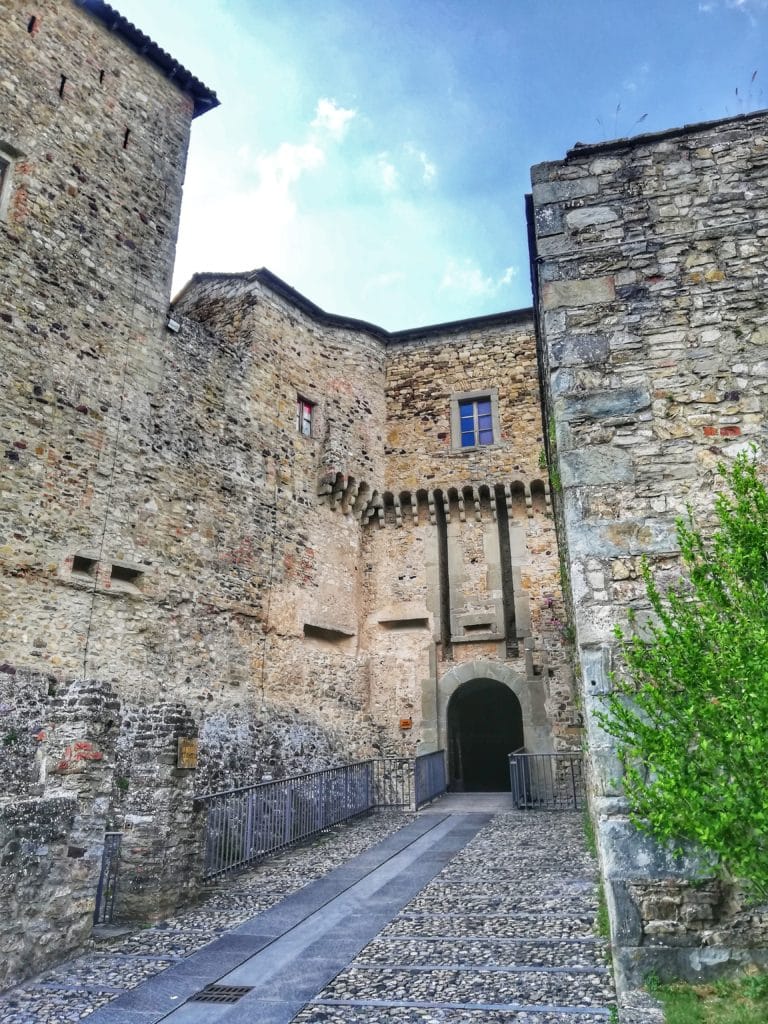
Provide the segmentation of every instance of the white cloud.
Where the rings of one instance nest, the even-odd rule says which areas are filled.
[[[399,185],[400,177],[398,170],[393,162],[389,153],[385,151],[375,155],[374,164],[377,180],[380,187],[387,192],[392,192],[396,191]]]
[[[260,177],[258,190],[276,193],[287,193],[290,186],[298,180],[305,171],[317,169],[325,163],[325,152],[313,142],[308,142],[301,145],[283,143],[273,152],[256,159],[255,165]]]
[[[638,65],[630,69],[630,74],[622,83],[622,88],[626,91],[633,93],[646,87],[650,70],[650,66],[648,62],[643,62]]]
[[[303,139],[297,142],[282,142],[269,152],[254,153],[248,145],[238,148],[237,162],[229,167],[227,178],[223,178],[219,160],[192,163],[187,187],[189,195],[200,189],[208,198],[203,212],[199,213],[196,226],[197,244],[185,260],[179,259],[176,272],[180,279],[202,266],[213,266],[222,271],[250,269],[264,263],[276,269],[288,265],[299,215],[297,191],[302,181],[323,171],[337,146],[341,143],[356,112],[340,107],[335,101],[321,98],[317,103],[313,119],[305,124]],[[221,227],[228,223],[239,226],[236,232],[224,232]]]
[[[440,284],[442,290],[457,291],[467,295],[476,297],[485,296],[494,296],[505,286],[511,283],[518,273],[518,267],[508,266],[498,277],[487,276],[470,258],[459,261],[450,259]]]
[[[437,165],[430,159],[425,151],[420,149],[412,143],[407,143],[404,148],[405,152],[411,159],[415,160],[420,169],[422,183],[429,186],[434,180],[437,174]]]
[[[708,14],[718,9],[719,6],[723,6],[727,9],[732,10],[739,11],[753,18],[756,12],[760,12],[768,10],[768,0],[701,0],[698,4],[698,9],[700,13]]]
[[[423,180],[425,184],[430,184],[436,176],[437,172],[437,168],[435,164],[427,158],[423,152],[419,154],[419,155],[423,168]]]
[[[364,161],[363,166],[367,168],[369,177],[380,191],[390,194],[432,185],[438,174],[437,166],[429,157],[427,153],[412,143],[407,143],[397,148],[395,152],[388,150],[382,151]]]
[[[341,107],[333,100],[322,98],[317,103],[314,119],[309,124],[306,141],[299,143],[282,142],[274,151],[257,157],[253,163],[258,179],[258,184],[246,198],[246,205],[259,210],[266,220],[260,220],[260,224],[269,223],[277,226],[293,219],[296,212],[293,187],[306,173],[317,171],[325,165],[327,156],[332,146],[342,140],[347,131],[349,124],[356,115],[356,111]]]
[[[356,117],[357,113],[355,109],[345,108],[338,105],[334,99],[322,98],[318,100],[314,119],[311,123],[311,127],[321,132],[327,132],[334,141],[340,141],[345,137],[351,121]]]

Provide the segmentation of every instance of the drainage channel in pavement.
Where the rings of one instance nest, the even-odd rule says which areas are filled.
[[[612,975],[606,959],[606,944],[593,933],[597,906],[596,866],[585,848],[580,817],[575,814],[500,814],[496,815],[390,923],[296,1018],[296,1024],[535,1024],[601,1024],[615,1018]]]
[[[204,948],[189,947],[190,938],[169,922],[168,943],[144,956],[141,933],[109,955],[110,971],[99,975],[101,1010],[86,990],[93,975],[88,957],[63,966],[49,982],[36,981],[36,998],[70,1000],[71,1014],[4,1016],[0,999],[0,1021],[62,1023],[82,1019],[92,1007],[91,1024],[238,1024],[483,1024],[601,1024],[613,1018],[614,994],[603,941],[593,933],[596,913],[596,865],[586,850],[579,814],[513,813],[502,795],[466,794],[445,798],[375,844],[265,910],[259,907],[255,889],[252,914],[235,927],[220,928]],[[214,925],[227,922],[227,892],[221,892]],[[118,994],[121,973],[130,974],[136,987]],[[90,1004],[84,1013],[75,1011],[80,988]],[[156,975],[136,985],[142,972]]]
[[[247,1021],[262,1024],[286,1024],[353,959],[380,930],[431,880],[490,818],[489,814],[423,816],[345,865],[225,935],[221,939],[104,1007],[90,1018],[92,1024],[153,1024],[161,1020],[179,1024]]]

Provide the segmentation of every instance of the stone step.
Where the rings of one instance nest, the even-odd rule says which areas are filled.
[[[185,957],[193,953],[206,943],[214,941],[220,935],[221,931],[206,928],[201,920],[199,927],[194,930],[190,925],[186,930],[176,929],[148,929],[138,933],[120,944],[120,953],[145,955],[150,951],[161,958],[176,957]]]
[[[497,965],[502,968],[511,966],[548,967],[604,968],[606,964],[606,947],[601,943],[590,941],[538,941],[484,938],[472,940],[451,936],[437,938],[389,939],[378,939],[369,944],[356,959],[358,965],[380,964],[385,965],[399,964],[468,965]]]
[[[562,851],[551,850],[526,851],[524,858],[516,858],[512,864],[500,860],[488,851],[490,862],[488,866],[481,869],[477,877],[491,878],[495,877],[512,879],[521,878],[535,879],[544,876],[552,876],[565,871],[571,876],[592,877],[596,869],[590,858],[575,856],[572,864],[564,862]],[[445,877],[458,878],[468,869],[468,862],[452,865],[451,872]],[[479,856],[483,856],[483,851],[478,851]]]
[[[76,961],[65,964],[44,973],[39,979],[39,984],[43,986],[54,985],[75,988],[86,986],[104,991],[108,989],[129,989],[146,979],[166,969],[170,964],[178,961],[179,956],[130,956],[123,953],[105,952],[84,955]]]
[[[519,914],[512,917],[505,915],[454,915],[432,914],[406,915],[400,915],[381,933],[386,936],[410,936],[443,934],[447,932],[462,937],[480,936],[538,939],[553,939],[588,938],[594,936],[593,919],[590,915],[567,917],[556,915],[547,918],[536,915]]]
[[[480,974],[484,973],[525,975],[542,974],[569,976],[574,975],[610,975],[610,970],[604,965],[593,965],[585,967],[575,966],[550,966],[511,964],[505,965],[494,962],[483,964],[461,963],[457,962],[437,963],[427,961],[404,963],[393,962],[389,963],[365,963],[359,957],[355,959],[354,968],[359,971],[386,972],[438,973],[447,971]]]
[[[503,868],[474,869],[469,875],[465,866],[461,872],[450,870],[443,873],[428,887],[428,892],[443,887],[453,887],[459,889],[466,889],[472,887],[494,887],[531,888],[539,885],[543,889],[557,891],[581,891],[592,890],[599,880],[595,871],[578,871],[572,868],[565,877],[562,868],[538,872]]]
[[[482,1004],[469,1005],[462,1004],[454,1005],[444,1002],[394,1002],[383,1000],[365,1001],[341,1001],[315,1002],[307,1006],[294,1020],[294,1024],[439,1024],[526,1024],[603,1024],[610,1020],[609,1011],[603,1008],[584,1009],[583,1013],[569,1009],[546,1006],[513,1006]]]
[[[409,911],[413,912],[424,911],[429,912],[437,903],[444,914],[453,913],[471,914],[488,913],[546,915],[559,912],[565,904],[570,915],[589,916],[594,917],[597,911],[597,900],[594,893],[572,896],[565,898],[561,895],[547,895],[535,892],[525,893],[490,893],[486,895],[470,895],[463,892],[457,893],[449,890],[440,895],[426,893],[410,903]]]
[[[465,970],[420,968],[377,968],[361,969],[354,964],[343,971],[323,990],[322,999],[356,1000],[381,998],[421,1002],[438,1002],[467,1005],[482,1003],[528,1006],[542,1005],[579,1008],[608,1007],[615,999],[611,978],[606,972],[583,972],[545,971],[533,969],[503,970],[491,967],[483,971],[470,968]]]

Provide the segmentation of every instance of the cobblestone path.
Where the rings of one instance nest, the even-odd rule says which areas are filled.
[[[612,1019],[615,996],[604,941],[595,935],[594,925],[597,909],[597,876],[595,863],[586,851],[580,814],[497,814],[343,971],[296,1018],[296,1024],[557,1024],[601,1024]]]
[[[404,825],[413,816],[382,812],[329,830],[309,845],[292,848],[256,866],[213,893],[203,904],[187,910],[157,926],[140,930],[110,945],[95,944],[93,950],[37,976],[0,996],[0,1023],[5,1024],[73,1024],[137,986],[200,951],[234,927],[273,906],[292,893],[373,846]]]
[[[614,1020],[614,992],[604,942],[595,935],[596,867],[585,846],[579,814],[457,814],[439,802],[395,835],[394,828],[410,819],[375,816],[323,837],[321,844],[290,852],[257,868],[206,903],[159,927],[138,932],[109,949],[92,952],[41,976],[0,999],[0,1021],[10,1024],[71,1024],[168,967],[174,969],[137,989],[133,1002],[124,996],[95,1014],[93,1020],[132,1024],[207,1022],[264,1024],[294,1019],[299,1024],[598,1024]],[[184,1000],[210,981],[255,987],[239,1003],[219,1005]],[[151,1009],[150,992],[197,962],[204,968],[185,991],[182,983],[163,1010]],[[242,948],[234,970],[216,964],[216,947],[221,954]],[[300,947],[301,926],[316,921],[314,943]],[[276,950],[293,942],[295,960],[280,960]],[[299,891],[300,886],[332,868],[335,873]],[[389,869],[390,877],[374,886],[370,880]],[[289,911],[309,899],[306,909],[291,917]],[[336,932],[327,926],[336,906]],[[398,858],[412,857],[398,869]]]

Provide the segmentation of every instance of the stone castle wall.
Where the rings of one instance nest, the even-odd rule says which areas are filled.
[[[90,618],[101,595],[108,594],[113,563],[143,563],[141,546],[131,534],[131,520],[141,515],[148,483],[142,476],[151,448],[137,433],[150,420],[153,383],[159,380],[159,331],[166,313],[192,105],[188,97],[94,19],[70,3],[41,3],[33,17],[25,5],[14,2],[0,29],[0,89],[0,152],[12,156],[3,189],[4,210],[0,222],[0,336],[3,348],[0,412],[3,426],[2,510],[0,514],[2,573],[8,583],[0,593],[5,660],[83,674]],[[95,613],[117,621],[111,643],[116,662],[136,641],[115,601],[101,602]],[[80,550],[90,555],[85,580],[73,578],[70,560]],[[128,473],[132,478],[131,502],[118,505],[116,492]]]
[[[257,404],[258,380],[243,375],[244,351],[214,344],[199,326],[178,339],[165,328],[192,99],[152,63],[72,2],[40,3],[33,14],[15,1],[0,28],[0,154],[4,169],[0,202],[0,339],[4,356],[0,364],[0,624],[4,687],[0,726],[7,772],[3,793],[3,947],[22,929],[30,941],[9,954],[7,981],[77,949],[90,932],[105,829],[124,832],[118,918],[148,919],[168,912],[194,893],[201,828],[191,809],[194,791],[336,763],[371,748],[376,733],[343,703],[358,675],[334,664],[343,696],[323,718],[303,682],[285,699],[295,677],[266,673],[270,643],[263,625],[268,578],[289,587],[313,573],[310,533],[303,534],[276,440],[247,420]],[[199,771],[176,769],[176,744],[181,735],[200,737]],[[78,716],[60,723],[57,693],[78,693]],[[343,574],[343,616],[354,617],[354,598]],[[114,704],[108,736],[99,711],[105,700]],[[276,533],[289,522],[294,529],[290,540]],[[27,921],[34,907],[43,911],[34,926]]]
[[[674,520],[689,504],[705,523],[718,485],[717,463],[764,439],[768,386],[768,316],[765,309],[765,247],[768,234],[768,116],[764,113],[602,146],[576,148],[563,161],[534,167],[532,208],[536,231],[536,277],[542,360],[553,446],[562,489],[558,499],[561,535],[570,571],[570,593],[579,649],[601,850],[621,970],[634,979],[660,965],[684,974],[742,959],[765,959],[764,950],[743,951],[744,944],[763,945],[765,931],[756,925],[748,942],[729,895],[698,900],[695,888],[680,895],[696,865],[672,861],[635,834],[627,819],[611,740],[598,727],[593,715],[610,683],[612,626],[626,621],[630,607],[642,616],[647,607],[637,565],[642,554],[667,578],[674,576],[677,560]],[[719,947],[705,953],[702,943]]]
[[[125,833],[118,916],[141,920],[168,912],[194,894],[202,823],[194,812],[192,794],[382,753],[412,753],[450,747],[449,708],[465,682],[502,683],[519,700],[526,747],[539,751],[580,747],[581,708],[573,693],[567,599],[575,628],[595,785],[595,812],[620,969],[626,981],[670,962],[682,973],[752,958],[766,927],[717,883],[691,884],[695,864],[673,864],[629,828],[614,755],[592,714],[609,682],[611,628],[632,607],[644,612],[638,557],[675,574],[674,517],[689,503],[707,515],[718,461],[763,435],[768,381],[768,317],[764,313],[768,116],[758,115],[605,146],[576,148],[564,161],[534,167],[535,309],[398,334],[324,313],[267,272],[194,277],[168,318],[168,296],[193,98],[76,3],[45,0],[31,13],[14,0],[0,28],[0,259],[0,452],[0,726],[4,755],[0,832],[4,863],[0,948],[9,951],[9,979],[78,947],[87,936],[105,829]],[[469,396],[493,399],[494,443],[462,449],[457,439],[458,401]],[[184,736],[200,742],[197,770],[178,769],[175,745]],[[313,405],[309,437],[296,428],[298,398]],[[28,919],[35,903],[49,908],[49,930]]]
[[[0,665],[0,784],[3,794],[0,810],[0,987],[62,958],[88,941],[93,925],[94,901],[109,810],[114,754],[120,730],[120,703],[110,686],[92,681],[63,685],[49,675],[13,669]]]
[[[541,447],[530,320],[525,316],[393,344],[386,331],[324,315],[268,274],[200,276],[186,289],[168,325],[168,294],[192,100],[152,64],[74,3],[40,4],[34,18],[18,4],[0,28],[1,86],[20,101],[2,107],[0,155],[8,163],[0,197],[0,243],[5,271],[0,287],[2,474],[0,481],[0,618],[7,699],[0,716],[9,775],[2,802],[4,848],[11,866],[3,911],[11,935],[28,903],[52,904],[48,939],[36,930],[5,981],[76,949],[88,934],[105,831],[123,832],[117,919],[148,920],[169,912],[196,892],[202,823],[193,808],[193,794],[372,755],[429,750],[446,743],[444,677],[457,661],[491,675],[508,663],[539,746],[562,742],[575,721],[557,642],[557,565],[541,469],[530,454]],[[504,442],[453,461],[463,470],[436,478],[449,402],[432,395],[432,421],[416,477],[391,490],[404,465],[387,440],[388,418],[397,425],[413,466],[425,409],[388,387],[388,372],[412,374],[425,355],[439,369],[452,365],[450,389],[516,387],[500,400]],[[513,657],[505,648],[507,625],[496,616],[492,636],[469,637],[443,652],[436,516],[450,534],[453,614],[499,609],[503,587],[496,505],[508,501],[514,558],[506,556],[518,611]],[[177,767],[176,744],[183,737],[199,740],[198,769]],[[398,530],[401,493],[410,487],[421,521]],[[296,398],[313,403],[311,436],[296,429]],[[79,716],[59,724],[58,694],[76,693]],[[548,551],[546,566],[530,556],[541,547]],[[109,704],[111,725],[105,733],[102,711]],[[506,336],[516,345],[504,358]]]
[[[578,743],[578,713],[573,704],[555,532],[550,509],[531,312],[525,310],[508,316],[393,336],[387,350],[387,398],[385,490],[366,536],[365,560],[370,579],[366,588],[367,642],[371,652],[371,688],[377,719],[412,718],[420,749],[448,746],[446,703],[451,694],[441,692],[441,683],[458,664],[474,665],[480,677],[490,664],[509,671],[539,712],[523,711],[527,745],[534,751]],[[493,444],[462,449],[451,410],[460,396],[493,394],[496,405]],[[391,706],[391,679],[397,681],[396,706]]]
[[[207,344],[235,354],[219,379],[231,402],[238,406],[238,437],[250,447],[250,473],[230,472],[229,510],[212,515],[220,531],[229,522],[250,535],[239,558],[246,578],[261,602],[250,625],[258,636],[248,674],[253,687],[296,708],[307,709],[347,728],[349,714],[360,716],[367,708],[367,679],[358,659],[362,536],[359,512],[383,478],[383,344],[363,331],[327,328],[287,303],[253,276],[242,278],[216,278],[192,282],[176,310],[187,317],[179,341],[184,346],[187,329],[194,331],[193,318],[214,332]],[[296,404],[298,395],[313,403],[311,436],[303,436],[296,426]],[[201,510],[216,485],[202,481],[195,470]],[[359,724],[350,738],[350,755],[365,752]]]

